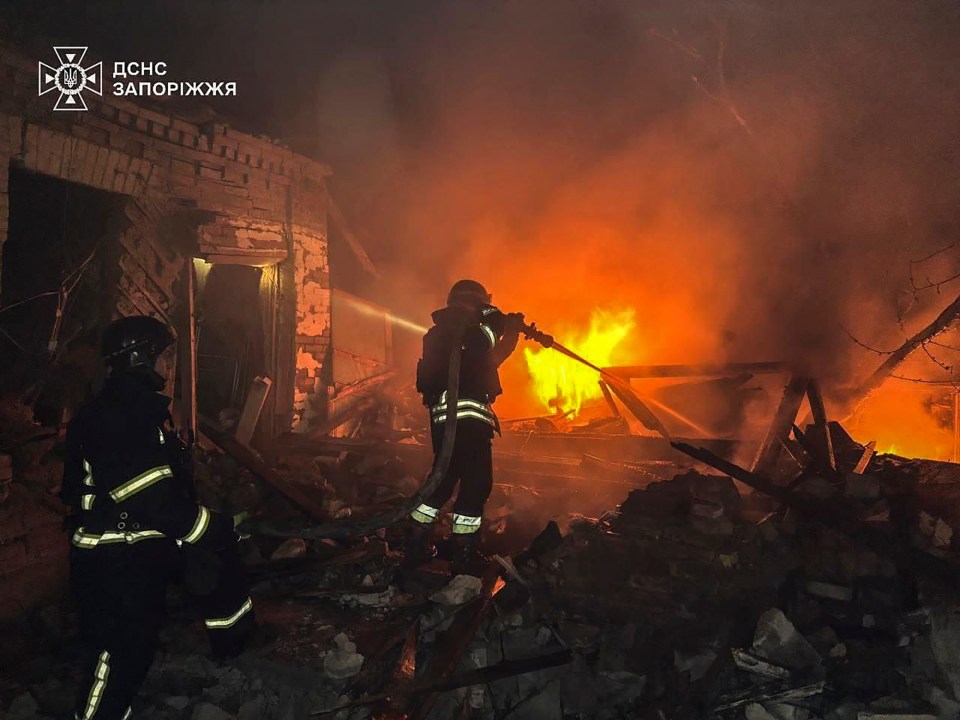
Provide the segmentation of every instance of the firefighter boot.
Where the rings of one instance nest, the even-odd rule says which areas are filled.
[[[436,556],[437,551],[432,541],[433,531],[433,525],[421,523],[414,520],[408,520],[403,546],[404,550],[404,558],[400,566],[405,569],[412,569],[427,563]]]
[[[478,549],[479,532],[465,534],[454,534],[451,539],[453,545],[451,565],[451,575],[457,575],[465,574],[480,577],[483,573],[487,560]]]

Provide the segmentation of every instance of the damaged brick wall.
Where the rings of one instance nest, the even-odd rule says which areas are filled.
[[[296,334],[297,350],[293,429],[302,431],[308,427],[310,419],[322,413],[321,402],[324,398],[321,372],[330,343],[330,305],[329,262],[324,238],[301,226],[295,226],[292,232],[295,258],[295,285],[297,289],[297,323]]]
[[[177,249],[163,242],[158,232],[158,222],[166,210],[163,205],[148,198],[141,198],[128,204],[124,213],[131,225],[120,237],[121,251],[119,261],[121,273],[116,304],[117,314],[123,316],[142,314],[158,316],[170,323],[176,300],[173,288],[181,272],[183,257]]]
[[[294,264],[284,275],[295,283],[280,302],[281,347],[290,347],[277,370],[280,380],[275,387],[280,412],[292,413],[292,425],[299,426],[316,411],[323,393],[320,373],[329,341],[329,268],[327,258],[327,199],[325,179],[331,172],[326,165],[299,155],[276,142],[237,131],[220,122],[192,123],[159,106],[150,109],[110,95],[90,98],[88,112],[53,112],[48,98],[36,96],[36,61],[0,44],[0,77],[5,77],[7,90],[0,96],[0,162],[15,163],[26,170],[132,197],[127,214],[132,226],[121,238],[121,278],[117,301],[118,313],[138,312],[168,318],[176,301],[172,291],[183,265],[181,252],[171,246],[162,226],[171,215],[191,213],[196,217],[194,252],[215,262],[238,262],[251,265]],[[0,263],[7,230],[7,173],[0,173]]]

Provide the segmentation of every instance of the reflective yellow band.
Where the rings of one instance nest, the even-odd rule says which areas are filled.
[[[132,708],[128,706],[128,707],[123,716],[121,720],[128,720],[131,718],[132,714]]]
[[[457,413],[457,419],[471,418],[478,419],[495,427],[495,421],[491,416],[471,410],[459,410]],[[444,423],[447,418],[446,414],[434,416],[433,421],[438,424]]]
[[[482,315],[485,316],[494,313],[498,311],[498,308],[491,306],[487,307],[482,310]]]
[[[110,667],[109,665],[110,655],[108,651],[104,650],[100,655],[94,673],[94,681],[89,694],[82,718],[82,720],[91,720],[97,711],[110,673]]]
[[[430,524],[435,521],[439,511],[438,509],[422,503],[420,506],[410,513],[410,517],[422,524]]]
[[[203,535],[209,526],[211,515],[209,510],[203,506],[199,506],[196,520],[192,528],[188,534],[179,539],[190,544],[196,543]]]
[[[83,462],[83,468],[86,474],[83,480],[83,484],[90,487],[94,487],[94,483],[92,473],[92,469],[88,461],[84,459]]]
[[[163,533],[153,530],[135,531],[127,532],[109,531],[99,535],[85,532],[83,527],[79,527],[75,532],[72,538],[72,544],[79,548],[93,548],[105,544],[125,543],[132,544],[146,539],[166,537]]]
[[[83,510],[89,510],[93,508],[95,498],[95,494],[84,494],[81,498],[81,506]]]
[[[477,516],[470,516],[454,514],[453,519],[452,532],[456,534],[471,534],[477,532],[480,527],[482,518]]]
[[[472,400],[459,400],[457,406],[458,410],[471,409],[482,412],[486,412],[492,414],[492,411],[488,405]],[[434,406],[431,410],[431,414],[445,414],[447,411],[447,406],[445,404]]]
[[[168,464],[150,469],[112,490],[110,494],[114,501],[119,502],[165,478],[174,476],[172,470]]]
[[[225,618],[204,620],[206,627],[212,629],[223,629],[231,627],[237,623],[242,617],[252,610],[252,600],[248,597],[241,607],[235,613],[230,616]]]
[[[158,427],[159,437],[159,443],[162,445],[166,444],[165,443],[165,437],[162,428]]]
[[[493,329],[488,326],[484,324],[479,325],[490,343],[492,349],[497,343],[497,337]]]

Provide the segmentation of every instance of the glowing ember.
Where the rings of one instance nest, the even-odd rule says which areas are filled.
[[[542,404],[552,412],[560,414],[570,411],[572,416],[576,416],[585,400],[601,397],[598,373],[557,352],[546,349],[524,348],[524,355],[535,393]],[[614,351],[635,326],[633,309],[613,313],[594,309],[587,332],[569,332],[556,336],[559,342],[602,368],[611,364]]]
[[[958,450],[953,427],[955,409],[952,388],[930,388],[891,379],[868,398],[846,425],[852,436],[862,443],[875,439],[877,452],[938,460],[952,460]]]

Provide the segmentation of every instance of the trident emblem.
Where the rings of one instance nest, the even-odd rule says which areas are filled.
[[[38,63],[38,94],[42,95],[55,90],[59,91],[59,97],[54,107],[56,111],[83,111],[88,110],[82,94],[86,89],[97,95],[102,95],[102,61],[85,68],[82,64],[83,58],[87,51],[87,47],[73,47],[57,46],[53,48],[60,66],[54,67],[42,62]]]
[[[72,89],[77,85],[78,81],[79,70],[76,68],[67,67],[63,72],[63,83],[67,88]]]

